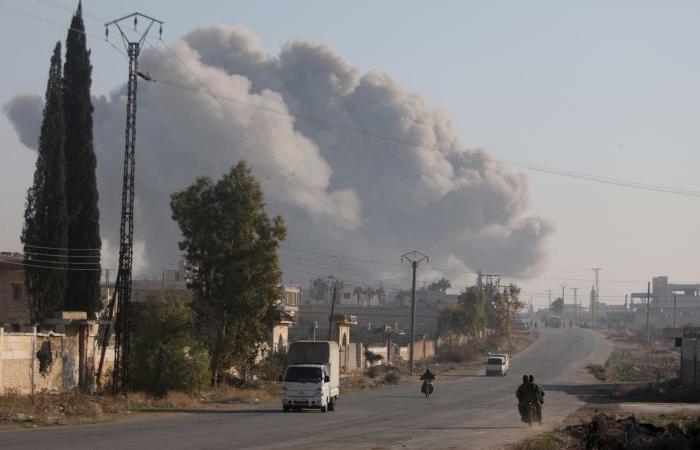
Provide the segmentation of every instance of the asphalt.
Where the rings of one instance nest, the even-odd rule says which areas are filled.
[[[514,357],[511,364],[511,373],[505,377],[476,376],[443,382],[438,374],[434,395],[427,399],[420,394],[418,386],[404,386],[351,393],[340,398],[336,411],[323,414],[318,411],[282,412],[280,408],[258,408],[243,410],[228,410],[196,411],[179,415],[93,425],[5,431],[0,432],[0,449],[74,450],[81,449],[201,449],[279,448],[364,448],[373,449],[396,448],[496,448],[556,427],[562,420],[585,402],[586,390],[583,386],[594,382],[585,369],[586,363],[604,363],[611,351],[611,343],[593,329],[541,329],[540,337],[530,348]],[[514,393],[524,373],[533,374],[536,382],[546,390],[543,426],[528,427],[519,421]]]

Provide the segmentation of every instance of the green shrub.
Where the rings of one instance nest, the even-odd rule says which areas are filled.
[[[401,377],[401,376],[398,370],[389,370],[391,371],[387,371],[384,377],[385,382],[389,384],[396,384],[400,381]]]
[[[206,351],[201,344],[197,342],[193,334],[195,312],[181,299],[174,298],[164,299],[155,298],[138,308],[139,320],[133,330],[133,337],[130,355],[130,389],[135,390],[142,390],[160,397],[171,390],[178,390],[188,393],[198,392],[210,382],[209,359]]]

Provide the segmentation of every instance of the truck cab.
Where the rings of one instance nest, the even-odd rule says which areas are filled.
[[[486,375],[493,375],[506,376],[509,371],[509,355],[505,354],[490,354],[486,362]]]

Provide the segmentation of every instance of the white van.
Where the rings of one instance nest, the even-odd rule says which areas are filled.
[[[509,371],[509,363],[510,357],[506,354],[490,354],[486,362],[486,375],[493,375],[506,376]]]

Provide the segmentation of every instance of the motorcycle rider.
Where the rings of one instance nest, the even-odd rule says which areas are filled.
[[[523,380],[522,384],[518,387],[515,394],[518,401],[518,410],[521,416],[521,421],[525,422],[525,418],[527,410],[528,402],[535,395],[530,384],[528,375],[523,375]]]
[[[538,385],[534,382],[534,378],[531,373],[528,378],[529,383],[536,397],[535,408],[537,421],[541,424],[542,422],[542,406],[544,402],[544,398],[545,394],[544,390]]]
[[[420,376],[420,380],[423,381],[429,381],[431,382],[435,380],[435,375],[431,372],[429,368],[426,368],[426,371]]]
[[[426,368],[426,370],[419,378],[423,383],[421,387],[421,392],[425,393],[425,389],[430,389],[431,394],[433,389],[432,384],[436,377],[435,376],[430,370],[429,368]]]

